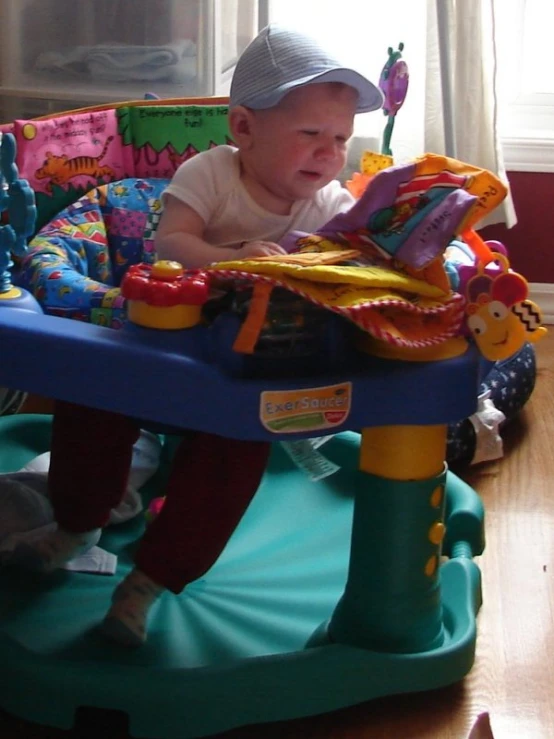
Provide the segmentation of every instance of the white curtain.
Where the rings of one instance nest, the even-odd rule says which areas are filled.
[[[425,152],[447,154],[446,144],[444,111],[453,110],[453,137],[456,159],[488,169],[507,182],[497,124],[495,26],[493,0],[389,0],[385,3],[371,0],[286,0],[271,0],[270,19],[309,33],[333,50],[335,54],[376,82],[387,59],[387,47],[397,48],[401,41],[404,45],[403,58],[409,66],[410,81],[406,101],[396,116],[391,143],[395,163],[403,163]],[[365,148],[379,149],[386,120],[380,112],[357,116],[347,174],[357,167],[360,152]],[[502,222],[512,227],[516,220],[512,201],[510,197],[479,226]],[[441,39],[442,59],[439,52],[438,8],[442,11]],[[448,94],[443,105],[443,88]]]
[[[507,178],[498,127],[497,70],[497,45],[494,0],[427,0],[425,115],[424,147],[426,151],[445,153],[458,159],[491,170],[507,183]],[[512,199],[510,194],[499,207],[478,225],[505,222],[509,228],[517,222]]]

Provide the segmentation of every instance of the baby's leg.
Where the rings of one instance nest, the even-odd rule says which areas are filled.
[[[13,561],[28,568],[43,571],[54,570],[94,545],[100,537],[101,529],[107,522],[111,509],[119,504],[126,490],[132,455],[132,450],[141,430],[137,422],[119,414],[58,401],[55,408],[52,432],[51,457],[49,475],[49,492],[58,529],[31,543],[21,543],[13,553]]]
[[[110,636],[127,644],[140,644],[146,639],[146,625],[150,609],[159,593],[165,588],[178,594],[187,584],[200,577],[215,563],[241,519],[257,490],[266,467],[270,449],[270,443],[232,440],[199,431],[192,439],[183,441],[176,454],[167,488],[165,503],[160,513],[146,531],[135,558],[137,567],[117,588],[112,606],[104,622],[103,629]]]

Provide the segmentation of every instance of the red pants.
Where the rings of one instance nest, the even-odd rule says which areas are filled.
[[[161,512],[146,530],[135,557],[137,567],[159,584],[176,593],[206,572],[216,561],[241,519],[256,491],[266,467],[271,444],[264,442],[240,441],[201,432],[184,432],[185,436],[176,452],[165,493],[166,499]],[[52,438],[49,490],[56,519],[60,526],[68,531],[81,532],[104,526],[112,509],[120,503],[126,490],[132,455],[132,448],[141,431],[137,420],[117,414],[58,401],[55,409]]]

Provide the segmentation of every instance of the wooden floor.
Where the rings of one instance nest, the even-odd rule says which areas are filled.
[[[474,668],[462,684],[430,693],[397,697],[376,701],[324,716],[278,724],[250,727],[218,736],[234,739],[465,739],[477,715],[489,711],[495,739],[553,739],[554,732],[554,326],[550,333],[537,347],[539,372],[536,390],[520,416],[505,431],[505,456],[501,460],[457,472],[480,492],[486,507],[487,549],[479,561],[483,576],[484,604],[479,616],[477,652]],[[117,716],[86,714],[72,732],[37,727],[0,714],[0,739],[127,739],[125,724]]]

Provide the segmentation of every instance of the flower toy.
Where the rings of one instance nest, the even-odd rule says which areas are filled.
[[[351,180],[346,181],[346,187],[356,199],[360,198],[375,175],[384,169],[394,165],[391,147],[391,140],[397,112],[402,106],[406,98],[409,82],[409,73],[407,63],[401,59],[404,44],[400,43],[396,51],[392,47],[388,47],[388,58],[380,74],[379,87],[383,95],[384,100],[382,110],[387,119],[382,142],[381,153],[369,151],[364,152],[361,159],[361,172],[354,172]]]
[[[200,321],[202,305],[207,301],[209,289],[209,279],[206,272],[199,270],[185,270],[180,263],[161,259],[152,265],[144,263],[131,266],[125,275],[121,285],[122,296],[127,299],[128,317],[131,322],[148,328],[167,329],[181,329],[196,326]]]
[[[390,46],[388,50],[389,58],[381,71],[379,86],[384,96],[383,112],[388,117],[383,138],[382,149],[383,154],[392,156],[390,145],[396,114],[403,104],[408,90],[409,74],[407,64],[401,59],[404,44],[400,43],[396,52]]]

